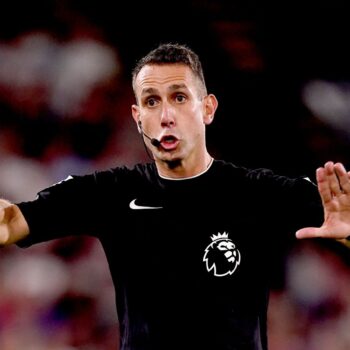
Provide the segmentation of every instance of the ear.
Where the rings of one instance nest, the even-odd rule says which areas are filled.
[[[131,108],[132,108],[132,115],[135,122],[136,122],[139,133],[141,133],[140,122],[140,113],[139,106],[135,104],[133,104]]]
[[[208,125],[211,124],[214,118],[215,113],[218,106],[218,101],[215,96],[216,95],[210,94],[206,96],[205,96],[203,100],[204,106],[203,104],[204,111],[203,120],[204,124]]]

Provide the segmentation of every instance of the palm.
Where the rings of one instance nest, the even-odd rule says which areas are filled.
[[[302,229],[297,232],[297,237],[300,238],[321,237],[339,239],[348,237],[350,234],[350,184],[349,175],[350,175],[340,163],[334,164],[331,162],[327,162],[324,168],[319,168],[317,171],[317,181],[319,192],[321,197],[324,210],[324,222],[322,226],[318,228],[311,227]]]

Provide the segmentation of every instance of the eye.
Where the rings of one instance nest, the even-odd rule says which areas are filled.
[[[153,97],[148,98],[146,101],[145,100],[147,106],[149,107],[153,107],[157,105],[157,100]]]
[[[177,94],[175,97],[176,102],[182,103],[186,101],[186,96],[182,94]]]
[[[233,250],[235,247],[233,243],[231,242],[223,241],[218,244],[218,249],[222,251],[231,250]]]
[[[220,242],[218,245],[218,249],[222,251],[224,251],[228,250],[227,243],[225,242]]]

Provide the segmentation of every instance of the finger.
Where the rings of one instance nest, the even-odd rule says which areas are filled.
[[[338,196],[342,194],[342,189],[341,189],[337,175],[335,171],[335,166],[333,162],[327,162],[325,165],[326,178],[332,194],[336,196]]]
[[[305,227],[307,228],[303,228],[297,231],[296,232],[296,238],[299,239],[314,238],[319,237],[321,236],[321,232],[319,228],[313,227]]]
[[[336,163],[334,167],[342,191],[347,194],[350,194],[350,182],[348,174],[346,171],[346,170],[342,163]]]
[[[331,201],[332,199],[332,195],[330,187],[328,183],[325,169],[321,167],[316,170],[316,176],[318,189],[323,203],[327,203]]]

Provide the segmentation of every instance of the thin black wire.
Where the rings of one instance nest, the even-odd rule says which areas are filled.
[[[151,154],[145,142],[143,132],[141,132],[140,135],[142,139],[143,144],[146,152],[149,158],[153,161],[155,161],[154,157],[152,156],[151,155]]]

